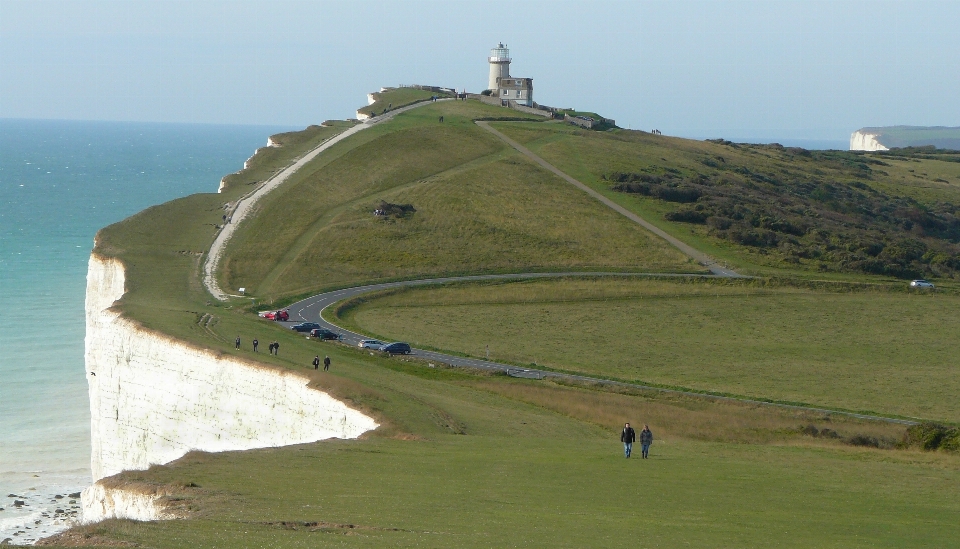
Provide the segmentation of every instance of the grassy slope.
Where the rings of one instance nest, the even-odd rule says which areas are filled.
[[[658,545],[895,547],[946,546],[955,539],[960,463],[953,455],[851,448],[838,441],[801,436],[796,427],[809,423],[832,427],[844,438],[860,433],[888,442],[900,437],[900,428],[791,413],[653,395],[620,395],[500,377],[478,376],[374,357],[352,348],[310,341],[242,312],[242,301],[214,305],[198,283],[198,261],[213,237],[224,204],[248,191],[245,185],[233,185],[223,194],[196,195],[149,209],[100,232],[97,252],[126,262],[128,291],[119,306],[125,314],[147,326],[222,353],[302,372],[314,385],[378,417],[385,425],[367,439],[237,453],[191,455],[174,464],[122,475],[116,480],[168,485],[181,493],[173,504],[191,510],[191,520],[151,523],[112,521],[76,530],[90,541],[130,540],[147,547],[438,546],[622,546],[623,540],[643,538]],[[627,461],[619,457],[618,424],[625,419],[651,421],[659,438],[651,461]],[[283,345],[279,358],[232,348],[232,338],[239,333],[245,341],[279,339]],[[333,372],[323,375],[305,367],[318,351],[333,357]],[[294,138],[273,159],[279,165],[298,156]],[[316,531],[279,521],[322,521]],[[367,143],[379,135],[369,129],[354,139]],[[328,160],[350,149],[344,146],[325,155]]]
[[[723,157],[727,165],[747,165],[755,173],[770,174],[776,177],[806,177],[836,181],[864,183],[893,196],[905,196],[926,204],[943,203],[960,204],[960,163],[926,159],[895,158],[889,155],[870,155],[886,164],[873,172],[872,178],[863,179],[844,158],[820,161],[769,148],[734,148],[721,144],[658,136],[634,131],[592,132],[561,123],[532,125],[513,122],[499,122],[494,124],[502,132],[522,143],[551,163],[627,208],[636,212],[663,229],[697,248],[740,268],[744,273],[826,277],[838,279],[861,278],[855,273],[817,273],[818,260],[803,260],[798,264],[785,262],[779,254],[739,245],[710,236],[705,226],[665,221],[664,214],[678,210],[680,205],[648,197],[612,191],[610,182],[601,180],[602,175],[614,172],[623,172],[679,170],[682,174],[720,174],[717,170],[705,166],[702,161]]]
[[[445,94],[410,88],[398,88],[391,89],[386,92],[378,92],[374,94],[375,103],[358,109],[358,112],[369,115],[383,114],[385,110],[394,109],[420,101],[427,100],[434,96],[438,96],[443,97]]]
[[[747,283],[683,283],[642,280],[569,280],[459,286],[410,290],[367,302],[347,312],[349,321],[374,335],[482,357],[488,344],[492,359],[628,380],[856,410],[960,422],[960,403],[952,396],[960,392],[960,373],[953,336],[960,328],[960,320],[955,313],[960,301],[955,295],[914,295],[884,291],[836,292],[789,288],[760,288]]]
[[[242,226],[226,251],[222,273],[227,287],[242,287],[262,298],[298,295],[323,288],[377,279],[410,278],[452,273],[560,269],[621,269],[651,271],[702,271],[663,242],[579,192],[572,192],[566,183],[530,163],[473,123],[473,118],[501,115],[502,109],[472,102],[442,102],[405,113],[390,123],[361,132],[297,174],[295,179],[265,199],[258,216]],[[385,221],[371,215],[380,200],[413,204],[418,211],[407,219]],[[446,122],[436,122],[441,113]]]

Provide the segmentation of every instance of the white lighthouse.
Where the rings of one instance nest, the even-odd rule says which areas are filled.
[[[496,47],[491,49],[488,59],[489,69],[488,89],[492,92],[492,96],[500,99],[502,105],[515,104],[526,106],[533,106],[533,84],[531,78],[515,78],[510,76],[509,69],[511,61],[508,47],[500,42]]]
[[[508,48],[504,43],[499,43],[497,47],[491,49],[488,60],[489,64],[489,74],[488,89],[494,90],[498,89],[498,79],[503,78],[509,78],[509,66],[511,61]]]

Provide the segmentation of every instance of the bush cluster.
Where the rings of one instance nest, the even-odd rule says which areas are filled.
[[[908,428],[901,443],[903,447],[914,447],[929,451],[940,450],[955,452],[960,452],[960,428],[929,422],[925,422]]]
[[[411,204],[397,204],[381,201],[379,207],[385,217],[392,217],[396,219],[404,218],[416,212],[415,207]]]
[[[832,429],[827,428],[819,429],[814,424],[808,424],[799,428],[799,432],[804,435],[813,437],[840,440],[848,445],[867,447],[889,449],[895,446],[894,441],[887,438],[878,437],[861,434],[856,434],[848,437],[844,437]]]
[[[728,162],[721,157],[704,157],[700,163],[713,169],[708,173],[685,173],[669,168],[652,168],[650,173],[611,172],[601,176],[616,191],[637,194],[680,205],[664,217],[670,221],[703,225],[713,236],[755,249],[761,253],[778,255],[787,263],[810,263],[822,270],[862,272],[905,278],[960,276],[960,205],[941,202],[927,206],[911,198],[881,192],[861,180],[872,178],[877,165],[883,162],[852,154],[787,148],[774,144],[754,147],[774,148],[787,157],[804,156],[804,162],[814,161],[848,176],[848,180],[824,180],[815,167],[795,172],[785,170],[775,173]]]

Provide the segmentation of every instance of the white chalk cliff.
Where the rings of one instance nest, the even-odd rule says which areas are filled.
[[[94,254],[90,257],[87,280],[85,357],[91,410],[92,444],[91,464],[94,482],[125,470],[137,470],[172,461],[192,450],[215,452],[281,446],[335,438],[352,439],[378,426],[374,420],[325,393],[307,387],[308,379],[292,372],[270,368],[203,349],[145,329],[111,308],[124,293],[125,273],[121,262]],[[98,483],[82,492],[85,523],[115,517],[154,520],[168,517],[156,503],[162,496],[156,494],[130,493]]]
[[[877,139],[880,134],[869,133],[858,130],[851,135],[850,142],[850,151],[882,151],[889,150],[887,146],[882,145]]]

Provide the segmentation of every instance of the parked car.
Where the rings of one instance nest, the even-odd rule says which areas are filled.
[[[257,314],[261,317],[268,320],[287,321],[289,318],[289,312],[286,310],[281,310],[279,311],[263,311]]]
[[[328,329],[324,328],[318,328],[310,331],[310,335],[318,339],[323,340],[338,340],[343,339],[341,335]]]
[[[925,289],[931,289],[935,288],[934,284],[933,284],[926,280],[920,279],[911,281],[910,287],[914,288]]]
[[[312,322],[303,322],[289,327],[298,332],[309,332],[315,329],[321,328],[320,324]]]
[[[388,343],[390,344],[382,345],[379,349],[380,351],[391,354],[402,354],[406,355],[411,353],[411,348],[409,344],[401,342]]]
[[[364,348],[369,348],[379,350],[385,343],[379,340],[373,339],[367,339],[359,342],[357,347]]]

